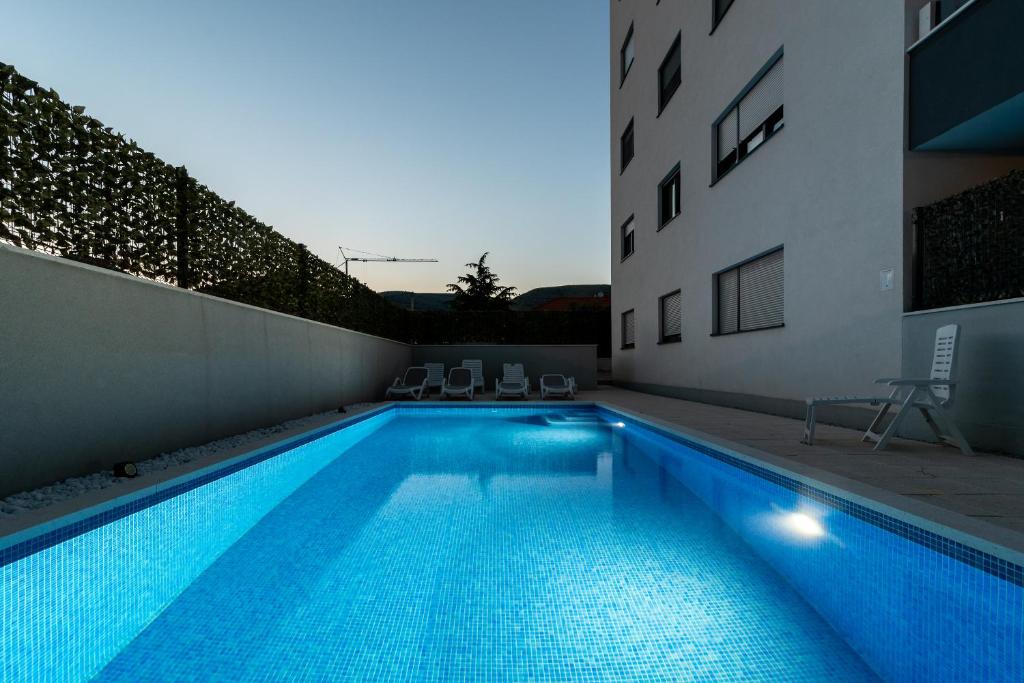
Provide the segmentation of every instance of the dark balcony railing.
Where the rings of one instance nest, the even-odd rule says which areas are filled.
[[[915,264],[914,309],[919,310],[1024,297],[1024,170],[1016,172],[914,211],[915,239]]]
[[[909,115],[909,147],[914,150],[994,150],[1007,151],[1024,149],[1024,53],[1020,28],[1024,26],[1024,0],[974,0],[958,4],[955,12],[944,11],[945,20],[927,36],[910,48]]]

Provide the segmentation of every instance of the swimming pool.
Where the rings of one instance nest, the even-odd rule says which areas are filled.
[[[133,681],[220,680],[600,681],[735,680],[739,681],[1024,680],[1024,597],[1022,568],[744,458],[599,406],[434,406],[403,404],[365,414],[56,524],[0,547],[0,677],[6,681],[71,680]]]

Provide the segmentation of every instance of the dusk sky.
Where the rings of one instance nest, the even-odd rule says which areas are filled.
[[[350,271],[376,290],[440,291],[485,250],[503,281],[524,290],[542,285],[609,282],[608,7],[600,0],[436,1],[408,0],[264,2],[53,1],[7,2],[0,28],[0,59],[48,87],[173,165],[184,164],[198,180],[333,263],[338,245],[401,257],[438,258],[438,264],[353,264]]]

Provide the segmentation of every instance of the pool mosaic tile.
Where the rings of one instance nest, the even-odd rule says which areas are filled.
[[[1024,680],[1024,598],[1019,567],[768,469],[612,411],[585,406],[477,405],[438,408],[405,403],[340,429],[332,426],[172,488],[170,493],[113,508],[94,519],[0,551],[0,681],[95,680],[711,681]]]

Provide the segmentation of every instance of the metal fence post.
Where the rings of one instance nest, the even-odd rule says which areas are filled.
[[[297,296],[298,312],[301,317],[305,317],[307,313],[307,299],[309,280],[309,253],[306,245],[300,243],[298,246],[298,277]]]
[[[182,166],[176,169],[176,208],[177,208],[175,237],[176,245],[177,273],[177,285],[181,288],[190,288],[190,278],[189,245],[191,229],[189,224],[190,212],[190,206],[188,194],[189,178],[186,167]]]

